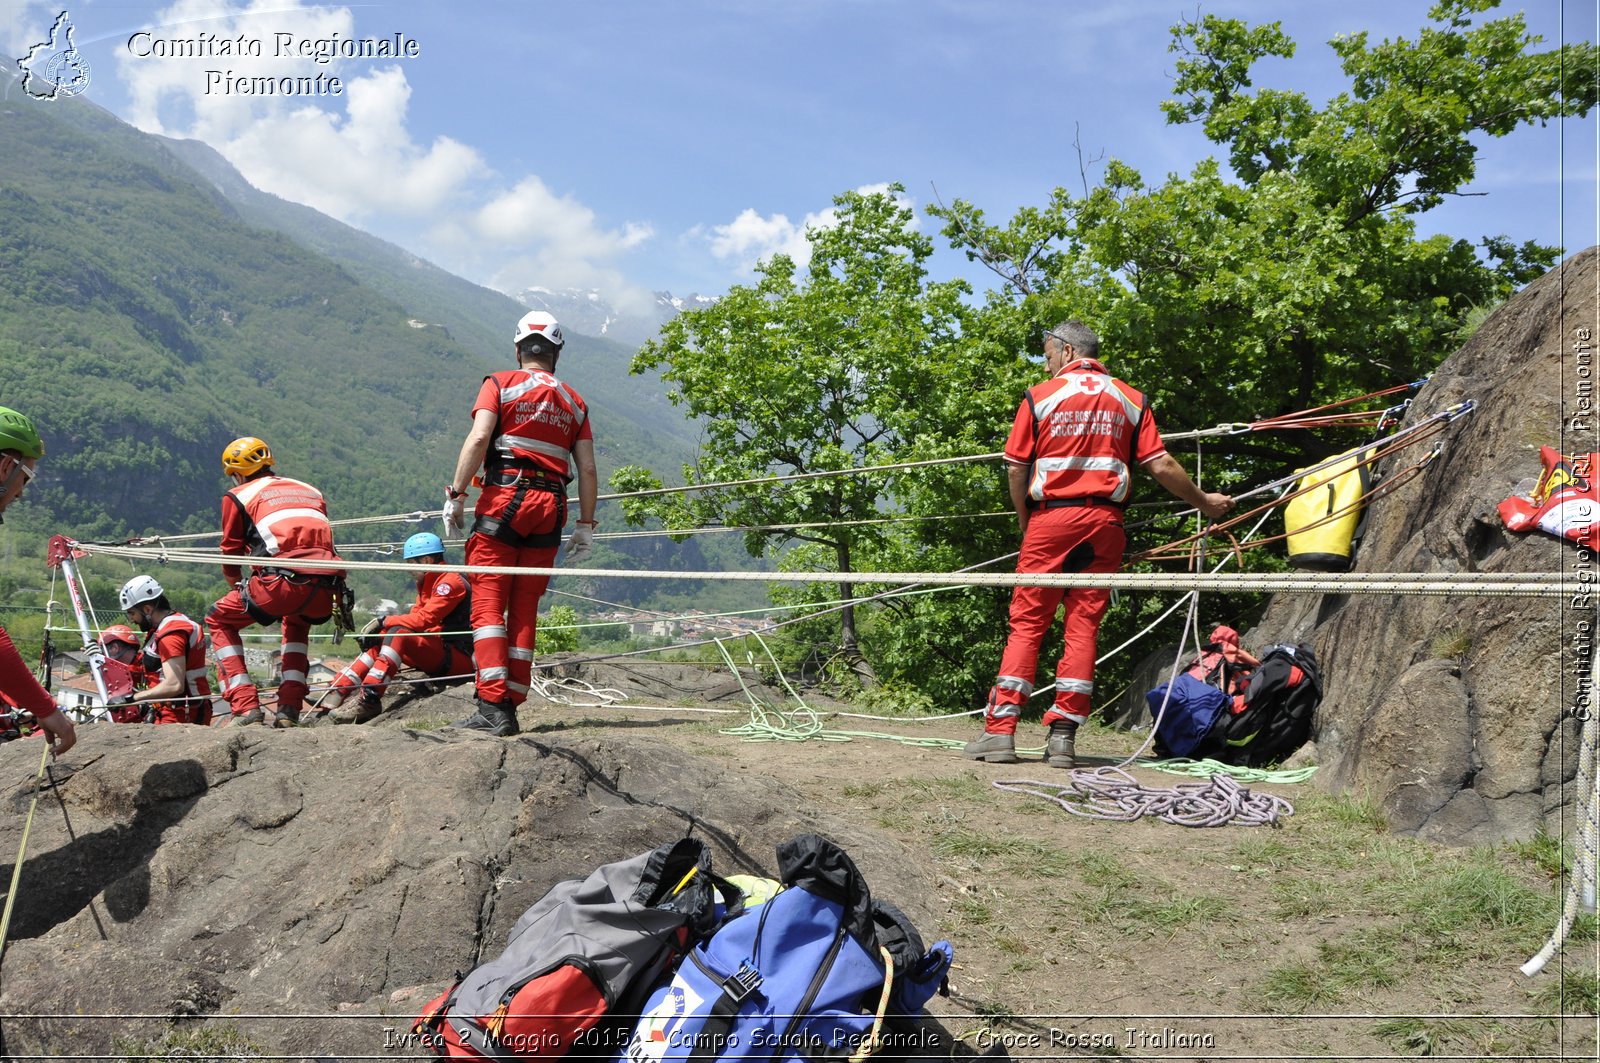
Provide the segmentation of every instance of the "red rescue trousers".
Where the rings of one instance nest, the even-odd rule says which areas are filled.
[[[360,655],[335,678],[332,688],[347,697],[358,685],[380,696],[385,693],[390,677],[402,667],[411,667],[431,677],[462,675],[472,672],[474,668],[472,656],[453,645],[447,645],[439,634],[418,634],[402,628],[386,628],[381,645]]]
[[[333,613],[333,587],[327,578],[318,576],[288,577],[275,573],[251,575],[246,581],[244,595],[236,588],[216,602],[204,618],[218,672],[219,694],[227,700],[235,717],[259,709],[259,693],[248,675],[239,631],[252,624],[282,623],[281,678],[278,694],[278,708],[292,710],[302,707],[307,690],[306,673],[309,666],[307,640],[311,625],[327,621]]]
[[[1111,596],[1106,589],[1020,587],[1015,588],[1010,610],[1010,631],[996,682],[990,693],[985,720],[986,731],[1014,734],[1021,709],[1031,697],[1041,644],[1059,608],[1064,606],[1064,647],[1056,672],[1054,704],[1044,717],[1045,726],[1060,720],[1086,721],[1092,709],[1093,679],[1098,630]],[[1030,516],[1016,569],[1017,573],[1112,573],[1120,568],[1126,541],[1120,509],[1096,505],[1036,510]]]
[[[492,572],[473,573],[471,612],[474,652],[477,670],[476,696],[484,702],[519,707],[527,698],[531,678],[539,601],[549,584],[549,577]],[[476,566],[521,567],[553,567],[560,541],[548,546],[516,546],[476,531],[467,541],[465,552],[466,563]],[[565,500],[549,490],[525,492],[516,514],[513,528],[520,536],[553,535],[565,524]],[[480,513],[496,511],[486,504],[489,493],[487,487],[477,509]]]

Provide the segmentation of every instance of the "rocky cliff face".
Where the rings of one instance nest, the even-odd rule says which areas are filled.
[[[1543,826],[1555,834],[1571,812],[1579,728],[1571,712],[1592,651],[1597,599],[1586,595],[1597,569],[1594,556],[1542,534],[1516,535],[1504,531],[1495,507],[1538,475],[1541,443],[1571,454],[1600,450],[1594,413],[1600,247],[1569,259],[1498,310],[1416,396],[1411,421],[1469,398],[1478,409],[1448,433],[1444,452],[1423,478],[1373,506],[1355,567],[1361,571],[1440,573],[1563,571],[1571,577],[1573,593],[1562,600],[1472,596],[1279,596],[1245,640],[1255,649],[1279,641],[1311,642],[1322,665],[1326,694],[1316,723],[1317,754],[1323,785],[1372,795],[1398,830],[1457,845],[1530,836]],[[1387,461],[1385,472],[1416,459],[1409,450]]]
[[[712,843],[719,872],[771,874],[776,842],[809,829],[828,834],[852,852],[875,891],[929,926],[932,876],[917,871],[918,857],[897,844],[830,822],[779,785],[645,741],[497,739],[390,727],[325,727],[289,731],[95,726],[82,728],[80,745],[52,773],[33,822],[5,959],[3,1031],[7,1058],[112,1052],[115,1037],[159,1038],[184,1016],[232,1016],[259,1051],[284,1058],[377,1058],[420,1053],[401,1047],[412,1017],[459,972],[500,953],[514,920],[555,883],[692,832]],[[0,875],[9,880],[41,754],[38,741],[0,745],[0,777],[9,813],[0,817]]]

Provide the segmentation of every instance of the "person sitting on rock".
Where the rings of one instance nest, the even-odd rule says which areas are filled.
[[[140,664],[140,639],[125,623],[107,626],[102,632],[99,639],[105,657],[123,666],[128,670],[133,690],[138,690],[146,685],[146,677]],[[107,708],[112,721],[118,723],[135,723],[143,721],[144,707],[134,703],[130,695],[127,700],[114,700]]]
[[[403,666],[413,667],[431,678],[472,674],[475,666],[472,653],[471,586],[464,574],[436,570],[444,560],[444,544],[436,534],[420,532],[409,537],[403,546],[403,559],[423,566],[416,570],[416,600],[408,613],[379,620],[375,633],[382,641],[365,651],[336,677],[332,686],[307,721],[311,723],[329,715],[334,723],[365,723],[382,712],[382,698],[392,675]]]

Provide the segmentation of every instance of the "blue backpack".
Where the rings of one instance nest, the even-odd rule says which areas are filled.
[[[687,953],[670,983],[653,992],[619,1060],[629,1063],[700,1063],[725,1058],[743,1063],[771,1060],[863,1059],[880,1043],[885,1017],[915,1014],[942,986],[953,955],[947,941],[925,951],[913,925],[892,906],[874,902],[858,869],[843,849],[816,835],[803,835],[777,846],[782,888],[767,901],[748,907]]]
[[[1186,757],[1193,755],[1205,742],[1214,725],[1232,703],[1232,699],[1227,693],[1187,673],[1180,673],[1172,683],[1168,697],[1168,684],[1164,683],[1145,695],[1153,719],[1159,717],[1157,754],[1165,756]],[[1164,699],[1166,703],[1164,713],[1162,707]]]

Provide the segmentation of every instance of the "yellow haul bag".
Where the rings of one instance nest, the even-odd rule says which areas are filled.
[[[1310,487],[1289,501],[1284,510],[1287,538],[1288,560],[1297,568],[1322,571],[1345,571],[1350,567],[1365,512],[1364,498],[1371,488],[1371,468],[1370,447],[1349,453],[1323,468],[1302,476],[1296,484],[1297,491]]]

